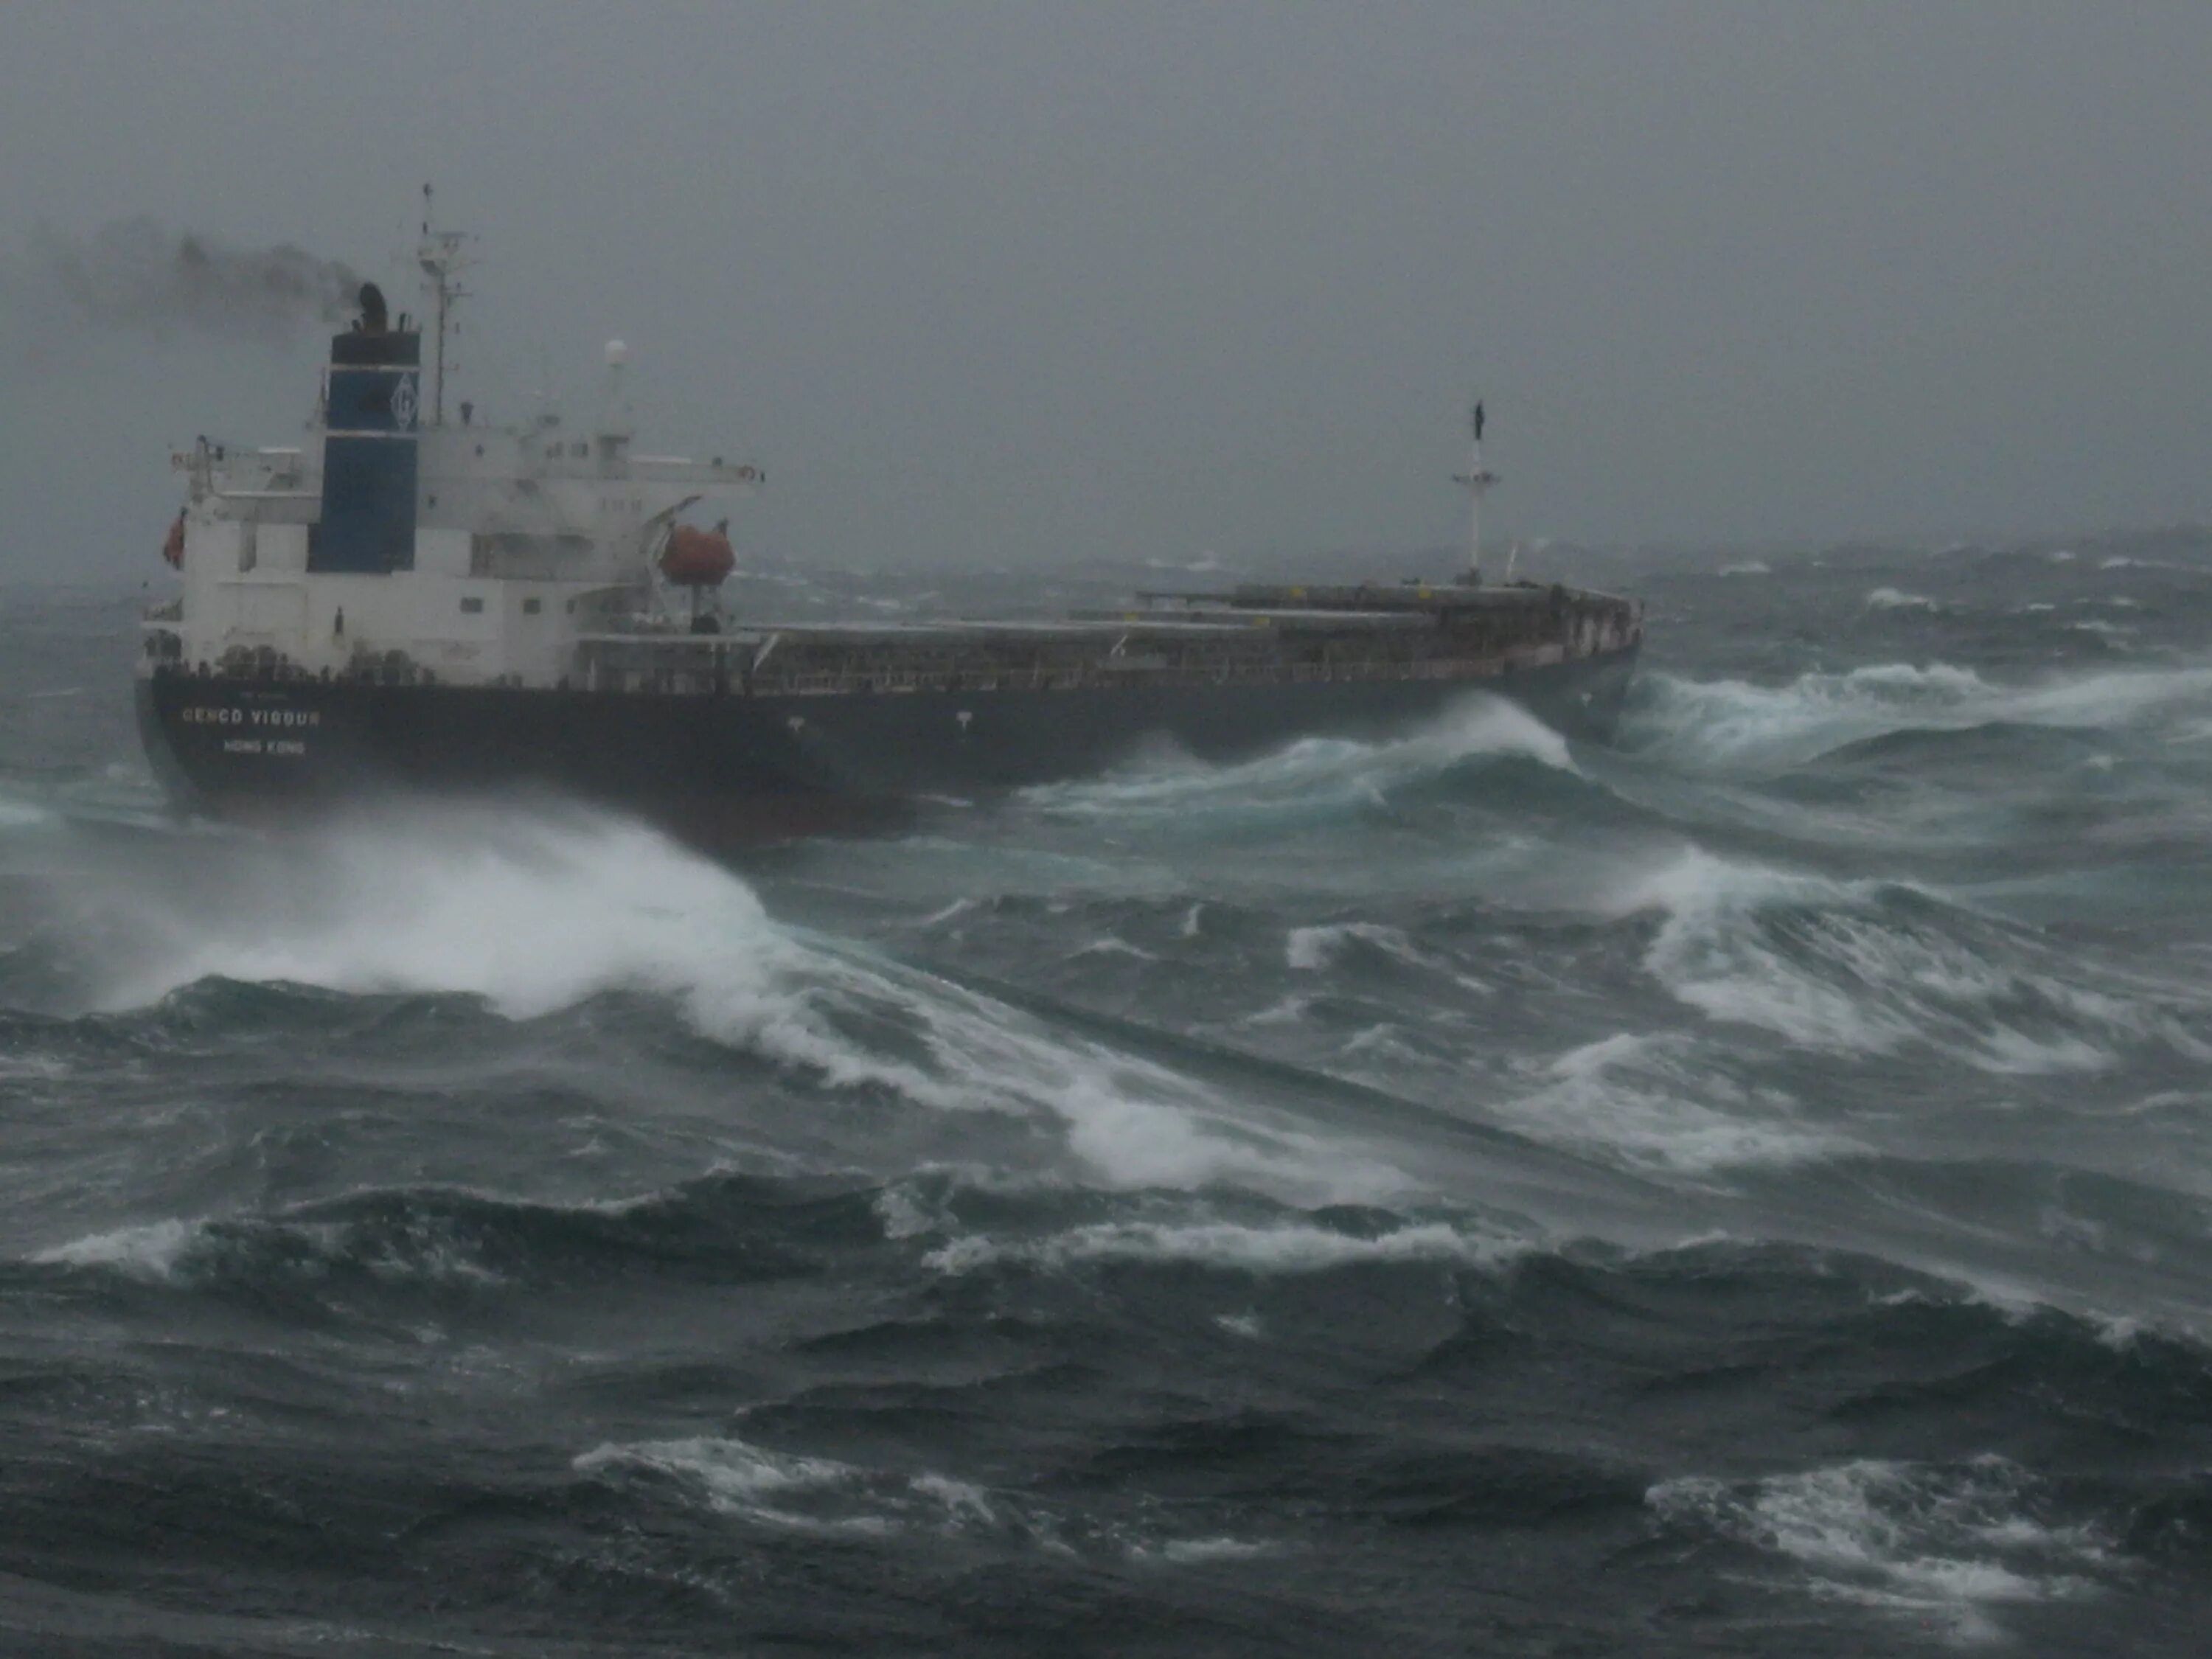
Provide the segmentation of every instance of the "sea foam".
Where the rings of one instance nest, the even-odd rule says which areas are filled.
[[[1624,746],[1686,768],[1721,771],[1780,772],[1847,744],[1905,731],[1958,731],[2002,721],[2071,730],[2114,728],[2212,702],[2212,669],[2111,672],[2013,687],[1992,684],[1971,670],[1937,662],[1923,665],[1896,663],[1859,667],[1843,673],[1808,673],[1781,685],[1759,685],[1735,679],[1696,682],[1659,672],[1644,676],[1622,727]]]
[[[1212,1086],[1094,1040],[1062,1034],[1038,1017],[848,942],[777,924],[742,880],[640,826],[592,818],[545,822],[485,811],[335,831],[288,848],[262,849],[252,883],[218,899],[174,890],[133,894],[137,954],[116,973],[106,1000],[111,1008],[142,1007],[204,979],[306,985],[353,994],[468,994],[516,1020],[542,1017],[609,992],[632,991],[668,999],[701,1034],[836,1089],[883,1089],[934,1112],[994,1112],[1055,1121],[1069,1150],[1107,1184],[1183,1186],[1246,1180],[1298,1197],[1370,1198],[1406,1188],[1407,1178],[1376,1158],[1267,1122]]]
[[[1441,715],[1400,738],[1375,741],[1322,738],[1304,738],[1251,761],[1212,767],[1186,758],[1133,769],[1102,779],[1039,787],[1024,792],[1024,799],[1058,815],[1084,817],[1183,818],[1193,813],[1315,813],[1377,804],[1390,792],[1472,761],[1519,758],[1571,775],[1581,772],[1564,738],[1518,705],[1474,693]]]
[[[1910,1616],[1940,1618],[1955,1638],[1987,1641],[2002,1634],[1990,1612],[1991,1605],[2089,1594],[2109,1554],[2104,1541],[2091,1527],[2059,1525],[2036,1516],[2040,1492],[2025,1469],[2002,1458],[1986,1455],[1960,1465],[1938,1466],[1871,1459],[1741,1483],[1688,1477],[1653,1486],[1646,1500],[1662,1519],[1680,1529],[1706,1531],[1790,1562],[1814,1593],[1854,1600]]]
[[[1645,953],[1644,968],[1675,997],[1713,1018],[1763,1028],[1800,1045],[1843,1053],[1888,1053],[1911,1041],[1932,1042],[1993,1073],[2086,1073],[2110,1066],[2121,1047],[2158,1042],[2191,1056],[2204,1051],[2174,1008],[2136,986],[2100,987],[2083,963],[2059,961],[2026,932],[1972,914],[1936,892],[1906,884],[1838,880],[1731,860],[1692,848],[1619,884],[1610,900],[1617,914],[1656,908],[1665,918]]]

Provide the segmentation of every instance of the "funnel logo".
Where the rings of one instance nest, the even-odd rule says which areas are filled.
[[[395,426],[401,429],[407,429],[414,425],[417,413],[417,396],[413,377],[400,376],[391,395],[389,407]]]

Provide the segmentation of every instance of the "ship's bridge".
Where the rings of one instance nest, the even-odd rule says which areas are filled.
[[[315,417],[298,447],[241,449],[204,438],[172,459],[187,484],[180,563],[185,590],[177,615],[149,617],[149,659],[215,664],[242,656],[300,673],[349,672],[366,659],[404,659],[414,670],[459,682],[550,682],[564,672],[585,599],[610,589],[645,590],[652,557],[679,512],[699,500],[749,491],[763,481],[750,463],[637,452],[627,426],[611,418],[595,430],[573,431],[549,413],[518,427],[481,422],[465,402],[453,421],[425,420],[419,332],[378,327],[367,306],[362,325],[332,337]]]

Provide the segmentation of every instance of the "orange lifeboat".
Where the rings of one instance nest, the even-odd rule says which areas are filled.
[[[666,580],[681,586],[708,588],[718,586],[734,569],[735,557],[724,519],[710,531],[678,524],[672,529],[658,562]]]
[[[184,556],[185,536],[185,514],[181,509],[169,528],[162,549],[162,556],[171,568],[180,569]]]

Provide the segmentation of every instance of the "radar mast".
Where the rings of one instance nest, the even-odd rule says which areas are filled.
[[[1484,467],[1481,446],[1486,419],[1483,402],[1476,400],[1469,415],[1472,439],[1468,461],[1464,470],[1454,475],[1454,481],[1468,490],[1470,504],[1468,565],[1462,580],[1468,586],[1480,586],[1482,580],[1481,506],[1486,489],[1500,482],[1499,475]]]
[[[469,263],[461,256],[464,233],[433,229],[433,187],[428,181],[422,185],[423,213],[417,256],[432,301],[435,330],[433,368],[433,424],[442,424],[442,397],[449,316],[453,307],[469,294],[455,279]]]

